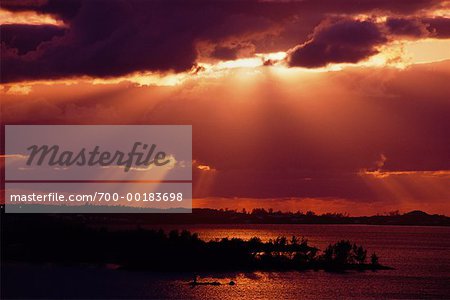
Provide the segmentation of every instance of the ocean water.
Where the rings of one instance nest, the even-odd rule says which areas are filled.
[[[284,272],[218,273],[200,274],[201,281],[218,281],[225,284],[218,286],[197,286],[193,288],[187,284],[193,277],[193,273],[176,273],[134,272],[87,266],[76,266],[34,265],[19,263],[9,263],[3,266],[3,296],[12,298],[129,299],[158,299],[165,298],[188,299],[349,299],[381,299],[385,298],[406,299],[450,299],[450,228],[446,227],[339,225],[238,225],[216,225],[160,226],[166,230],[175,229],[188,229],[199,234],[202,239],[208,240],[226,237],[238,237],[246,239],[257,236],[266,241],[277,236],[305,236],[311,245],[324,249],[328,244],[344,239],[361,244],[368,249],[368,253],[376,252],[382,264],[396,268],[389,270],[358,272],[331,273],[320,271]],[[231,279],[237,284],[233,286],[226,285]],[[182,248],[179,255],[183,255]]]

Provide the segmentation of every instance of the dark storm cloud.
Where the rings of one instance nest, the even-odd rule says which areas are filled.
[[[231,47],[216,46],[214,50],[211,54],[212,57],[225,60],[233,60],[237,58],[238,56],[238,51],[239,49]]]
[[[158,1],[85,1],[77,11],[76,16],[70,19],[68,32],[60,39],[42,43],[37,51],[23,55],[14,55],[15,51],[2,51],[3,82],[17,81],[31,79],[67,77],[85,75],[103,77],[117,76],[137,71],[149,70],[162,72],[172,70],[176,72],[190,69],[195,62],[197,56],[196,43],[200,40],[219,40],[235,35],[259,32],[270,29],[273,23],[270,19],[251,12],[252,2],[240,4],[236,3],[218,3],[194,1],[190,2]],[[42,12],[49,12],[45,5],[37,7],[27,7]],[[71,15],[64,10],[64,16]],[[14,47],[6,45],[9,49]]]
[[[431,32],[427,29],[428,25],[423,23],[422,21],[417,19],[397,18],[388,18],[386,22],[386,26],[391,34],[396,35],[410,37],[416,37],[428,36]]]
[[[386,22],[386,26],[391,34],[396,35],[415,37],[415,38],[426,37],[441,38],[445,39],[450,37],[450,18],[438,17],[433,18],[388,18]]]
[[[444,38],[450,38],[450,18],[438,17],[435,18],[427,18],[423,20],[424,24],[428,24],[428,28],[434,37],[446,39]]]
[[[1,36],[1,41],[7,45],[11,48],[17,49],[19,55],[24,54],[30,51],[37,49],[38,45],[45,41],[50,41],[53,37],[62,36],[66,29],[61,27],[48,25],[42,26],[34,25],[12,24],[5,24],[0,26]]]
[[[366,59],[378,53],[378,47],[383,45],[398,38],[405,39],[417,39],[430,37],[439,38],[446,38],[450,37],[450,19],[446,18],[408,18],[390,17],[384,22],[379,22],[369,19],[364,21],[352,19],[341,19],[337,21],[325,21],[316,27],[310,39],[303,43],[293,48],[290,52],[288,58],[288,64],[292,67],[299,66],[309,68],[323,67],[331,63],[356,63]]]
[[[381,0],[353,0],[339,1],[331,0],[317,1],[313,0],[297,1],[213,1],[199,0],[187,1],[97,0],[93,1],[73,0],[24,1],[4,0],[1,8],[13,11],[33,11],[54,16],[63,20],[68,28],[64,36],[48,41],[44,37],[39,44],[34,40],[35,51],[14,50],[18,45],[2,40],[2,82],[9,82],[38,79],[48,79],[77,76],[114,77],[138,71],[177,72],[188,70],[194,65],[198,56],[198,42],[205,41],[216,47],[211,54],[217,58],[236,58],[240,53],[239,49],[222,45],[226,41],[232,39],[238,44],[254,44],[256,52],[273,51],[283,51],[305,41],[315,26],[331,15],[347,16],[358,13],[409,14],[422,9],[429,9],[440,2],[433,0],[393,1]],[[376,52],[374,46],[384,41],[368,23],[347,24],[351,32],[356,31],[355,46],[349,46],[350,41],[342,47],[335,41],[330,47],[338,53],[328,54],[330,48],[320,36],[306,47],[299,50],[311,60],[306,65],[321,65],[330,60],[354,62]],[[359,30],[369,33],[367,44],[359,38]],[[313,57],[315,51],[324,54],[326,58]],[[294,58],[292,64],[301,63],[306,59]],[[31,31],[22,35],[32,35]]]
[[[286,11],[298,10],[311,14],[319,14],[323,15],[331,13],[351,14],[362,12],[367,12],[375,10],[383,12],[388,12],[398,14],[409,14],[421,9],[428,8],[441,4],[441,0],[416,0],[402,1],[380,0],[343,0],[339,1],[331,0],[321,0],[283,1],[285,0],[263,1],[254,0],[246,1],[233,0],[229,1],[215,1],[214,5],[221,7],[222,10],[235,10],[239,7],[239,11],[248,12],[252,11],[257,15],[269,15],[273,18],[278,18],[286,15]],[[35,11],[39,13],[53,14],[65,19],[73,18],[77,13],[79,9],[86,0],[2,0],[2,8],[12,11]],[[177,5],[185,6],[198,5],[204,5],[212,1],[204,0],[170,0],[158,1],[159,0],[150,1],[140,0],[128,2],[142,2],[138,5],[141,5],[145,2],[164,2],[170,6]],[[109,3],[118,0],[110,0],[103,3]]]
[[[312,68],[325,66],[330,63],[356,63],[379,52],[376,47],[388,41],[377,25],[369,21],[349,20],[339,20],[341,21],[326,23],[322,24],[315,29],[313,36],[309,41],[293,49],[289,56],[289,66],[300,66]]]
[[[314,0],[306,0],[301,2],[300,0],[302,9],[309,11],[320,11],[328,13],[333,13],[352,14],[362,12],[376,11],[381,12],[385,12],[397,14],[409,14],[425,8],[430,8],[441,3],[441,0],[415,0],[403,1],[381,0],[345,0],[341,1],[331,0],[324,0],[320,1]]]
[[[215,46],[213,51],[209,54],[210,57],[219,59],[224,60],[234,60],[238,58],[252,55],[255,51],[255,47],[254,45],[249,43],[248,43],[243,44],[220,45]]]

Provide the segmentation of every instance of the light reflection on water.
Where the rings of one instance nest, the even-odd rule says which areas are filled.
[[[23,299],[38,295],[54,298],[129,298],[235,299],[334,299],[339,298],[368,299],[395,298],[399,299],[450,298],[450,228],[439,227],[385,226],[346,225],[209,225],[169,226],[163,225],[163,229],[188,229],[199,234],[205,240],[227,237],[238,237],[246,239],[256,235],[266,241],[281,235],[290,236],[294,235],[306,237],[312,245],[322,249],[330,243],[343,239],[348,239],[364,246],[371,252],[376,252],[380,257],[380,262],[395,268],[395,270],[337,273],[329,273],[322,271],[284,272],[224,273],[200,274],[200,281],[218,281],[225,284],[218,286],[197,286],[193,288],[187,283],[193,279],[193,273],[178,273],[130,272],[108,269],[73,267],[16,265],[7,267],[5,273],[9,279],[8,289]],[[24,275],[34,283],[29,289],[22,289]],[[226,284],[232,279],[237,283],[234,287]]]
[[[265,298],[275,296],[283,298],[331,298],[340,296],[360,298],[377,298],[381,297],[398,298],[450,298],[450,227],[392,226],[340,225],[316,225],[252,224],[246,225],[239,224],[235,225],[198,225],[186,226],[190,231],[199,233],[200,238],[207,240],[229,237],[236,237],[247,239],[257,235],[264,241],[281,236],[303,236],[308,239],[310,245],[323,249],[329,244],[346,238],[361,245],[368,249],[368,253],[376,252],[380,258],[381,263],[395,268],[395,270],[373,272],[337,274],[310,271],[300,273],[296,272],[280,273],[258,273],[258,279],[238,278],[237,283],[242,287],[235,289],[241,292],[245,290],[248,294],[256,296],[251,290],[257,291]],[[177,226],[163,226],[165,230],[176,229]]]
[[[421,275],[425,272],[450,276],[450,227],[397,226],[342,225],[300,225],[278,224],[212,225],[207,225],[196,225],[186,226],[182,228],[198,233],[200,238],[206,240],[219,239],[225,237],[236,237],[244,239],[248,239],[254,236],[260,237],[264,241],[281,236],[290,237],[294,235],[306,237],[310,245],[323,249],[329,244],[344,239],[363,245],[367,249],[369,254],[375,252],[379,255],[381,263],[405,270],[407,269],[409,275]],[[161,228],[167,230],[177,229],[181,226],[169,226],[165,225]]]

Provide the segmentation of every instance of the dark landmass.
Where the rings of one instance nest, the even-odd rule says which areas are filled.
[[[133,222],[140,221],[144,223],[165,224],[171,223],[174,224],[356,224],[379,225],[405,225],[428,226],[450,226],[450,217],[442,215],[431,215],[421,211],[413,211],[403,214],[396,212],[391,212],[385,215],[354,217],[338,213],[330,213],[319,215],[311,211],[305,212],[285,212],[260,209],[255,209],[250,212],[230,210],[198,209],[193,209],[192,214],[182,214],[146,216],[133,216]]]
[[[367,251],[363,247],[344,240],[329,246],[322,251],[309,245],[307,240],[293,236],[292,238],[281,237],[265,242],[256,237],[246,240],[235,238],[226,238],[210,241],[203,241],[198,236],[187,231],[173,231],[166,233],[162,230],[133,229],[129,230],[111,230],[89,227],[84,224],[49,216],[32,215],[27,218],[11,218],[2,218],[2,262],[54,263],[65,265],[79,264],[98,265],[116,265],[125,270],[179,271],[208,271],[303,270],[311,269],[333,271],[356,270],[376,270],[389,268],[380,264],[377,255],[373,253],[368,264]]]
[[[171,224],[181,225],[186,224],[350,224],[450,226],[450,218],[442,215],[432,215],[419,211],[413,211],[405,214],[393,213],[368,217],[352,217],[340,214],[331,214],[317,215],[313,212],[295,213],[275,212],[271,210],[256,209],[251,212],[227,210],[194,209],[192,214],[150,214],[140,213],[90,214],[13,214],[0,213],[1,229],[2,262],[25,262],[71,264],[95,264],[100,265],[113,264],[129,270],[182,271],[216,271],[273,270],[296,270],[309,269],[334,271],[351,270],[366,270],[389,269],[379,264],[376,255],[372,256],[367,264],[367,250],[348,241],[340,241],[322,251],[309,245],[307,241],[296,237],[289,238],[283,237],[264,243],[256,237],[247,241],[235,238],[210,241],[203,241],[195,234],[185,231],[181,233],[174,231],[167,234],[162,231],[148,230],[142,228],[160,228],[156,225]]]
[[[199,209],[192,209],[192,213],[146,213],[148,209],[142,208],[142,213],[115,213],[109,214],[101,213],[55,214],[54,217],[64,219],[69,219],[79,223],[108,227],[110,225],[118,226],[123,225],[127,225],[134,227],[156,224],[355,224],[378,225],[401,225],[424,226],[450,226],[450,217],[435,214],[433,215],[417,210],[402,214],[397,211],[382,215],[354,217],[338,213],[330,213],[318,215],[311,211],[305,212],[285,212],[261,209],[255,209],[250,212],[231,210]],[[3,212],[2,216],[8,218],[33,218],[31,214],[4,214]],[[108,207],[113,211],[113,207]]]

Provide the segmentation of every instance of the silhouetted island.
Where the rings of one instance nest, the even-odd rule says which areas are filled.
[[[174,271],[206,271],[303,270],[307,269],[337,271],[350,270],[376,270],[389,268],[380,264],[376,255],[372,253],[369,263],[366,249],[349,241],[343,240],[329,246],[322,251],[315,247],[309,245],[307,240],[294,236],[290,238],[280,237],[263,243],[257,236],[247,240],[236,238],[207,241],[201,240],[197,234],[186,231],[171,231],[138,229],[126,230],[108,230],[104,228],[95,228],[52,216],[33,215],[26,218],[12,218],[8,215],[6,225],[2,217],[2,254],[4,262],[13,261],[42,263],[116,265],[122,269],[133,270]]]
[[[281,237],[265,242],[256,237],[246,240],[236,238],[207,241],[202,241],[196,233],[172,231],[167,233],[161,230],[151,230],[141,229],[150,224],[152,229],[164,224],[177,224],[182,228],[184,224],[344,224],[422,225],[450,226],[449,217],[438,215],[430,215],[420,211],[415,211],[404,214],[393,213],[368,217],[352,217],[340,214],[329,214],[317,215],[312,212],[274,212],[273,210],[255,209],[251,212],[230,210],[194,209],[192,214],[13,214],[0,213],[1,229],[2,261],[37,262],[47,262],[67,264],[113,264],[129,270],[185,271],[302,270],[307,269],[337,271],[348,270],[366,270],[389,269],[378,262],[378,257],[374,254],[367,258],[367,252],[363,247],[344,240],[329,246],[322,251],[309,245],[306,240],[296,237]]]

